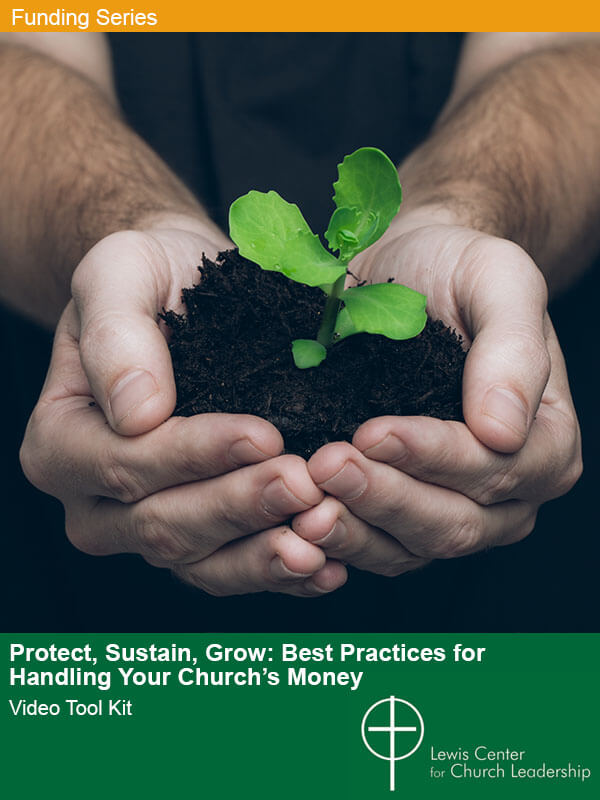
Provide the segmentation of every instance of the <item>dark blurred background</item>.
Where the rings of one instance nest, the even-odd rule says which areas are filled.
[[[521,543],[453,561],[438,562],[423,571],[391,580],[353,571],[347,585],[333,595],[309,601],[270,594],[214,599],[187,587],[133,555],[94,559],[75,550],[64,537],[62,505],[29,486],[18,465],[18,450],[29,414],[37,399],[49,360],[51,337],[9,310],[0,310],[3,432],[0,459],[4,491],[3,544],[5,555],[4,630],[9,631],[415,631],[596,631],[598,626],[598,570],[600,550],[596,507],[599,433],[595,399],[597,365],[596,302],[600,287],[599,265],[551,305],[551,313],[566,359],[583,435],[585,468],[583,478],[569,494],[542,507],[534,533]],[[461,34],[115,34],[111,38],[120,97],[130,122],[204,200],[216,220],[223,224],[230,201],[250,188],[275,189],[299,204],[316,230],[324,230],[331,210],[331,183],[343,155],[362,145],[379,146],[398,163],[427,133],[447,95],[461,42]]]

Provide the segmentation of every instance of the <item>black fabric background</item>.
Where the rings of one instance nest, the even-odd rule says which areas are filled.
[[[16,454],[28,416],[37,398],[49,359],[50,337],[8,310],[1,313],[3,388],[0,401],[5,422],[0,460],[4,481],[4,629],[15,631],[303,630],[308,631],[588,631],[597,629],[598,524],[595,503],[599,431],[596,412],[594,370],[597,363],[595,335],[599,273],[597,269],[552,306],[552,314],[567,360],[575,399],[583,429],[586,470],[581,481],[569,495],[543,507],[534,533],[524,543],[449,562],[438,562],[422,572],[390,580],[355,572],[345,588],[330,596],[309,601],[268,594],[216,600],[190,589],[135,557],[92,558],[73,550],[64,536],[61,504],[29,487],[20,471]],[[381,147],[397,162],[426,135],[448,92],[461,40],[458,34],[118,34],[111,36],[119,94],[129,121],[203,200],[216,220],[223,226],[230,201],[250,188],[274,189],[300,205],[314,229],[324,231],[331,209],[331,184],[340,157],[365,143]]]

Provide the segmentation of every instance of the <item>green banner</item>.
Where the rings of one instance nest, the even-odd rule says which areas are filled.
[[[6,798],[261,798],[265,800],[390,797],[491,798],[569,798],[598,797],[599,635],[298,634],[129,634],[4,634],[3,639],[4,677],[2,789]]]

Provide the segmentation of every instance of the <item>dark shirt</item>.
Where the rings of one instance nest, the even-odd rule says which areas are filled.
[[[381,147],[397,164],[428,132],[448,94],[461,42],[461,34],[285,34],[118,34],[111,37],[119,96],[130,122],[200,196],[217,222],[224,227],[229,204],[251,188],[261,190],[276,189],[283,197],[298,204],[316,230],[325,230],[332,211],[332,183],[336,178],[336,166],[343,156],[364,145]]]

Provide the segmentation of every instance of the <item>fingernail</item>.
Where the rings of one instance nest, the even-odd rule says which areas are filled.
[[[381,441],[369,448],[363,451],[364,455],[375,460],[391,463],[402,461],[407,456],[408,450],[403,441],[393,434],[387,434]]]
[[[158,392],[158,386],[153,376],[145,370],[133,370],[118,381],[112,391],[109,401],[110,409],[114,422],[118,424],[136,408],[141,405],[153,395]]]
[[[334,495],[342,500],[354,500],[362,494],[367,487],[367,477],[363,471],[352,461],[346,461],[343,467],[334,475],[323,483],[319,484],[320,488],[329,493]]]
[[[266,486],[262,493],[262,508],[268,515],[278,518],[284,518],[292,514],[308,509],[310,506],[299,499],[291,492],[281,478],[277,478]]]
[[[509,389],[500,386],[496,386],[489,389],[484,398],[482,412],[486,415],[495,419],[522,437],[526,437],[528,429],[528,416],[527,409],[519,396]]]
[[[341,470],[325,482],[321,483],[319,487],[327,492],[336,496],[343,500],[353,500],[360,496],[366,488],[367,484],[367,478],[360,468],[353,461],[347,461]]]
[[[270,457],[258,448],[248,439],[240,439],[232,444],[229,450],[229,460],[237,466],[245,465],[262,461]]]
[[[297,580],[309,577],[313,573],[297,573],[290,570],[288,568],[279,556],[275,556],[270,563],[270,570],[272,577],[278,580],[286,580],[293,579]]]
[[[339,519],[337,519],[332,528],[325,536],[318,540],[313,540],[313,544],[320,546],[327,545],[331,547],[341,546],[347,534],[347,529],[344,523]]]

